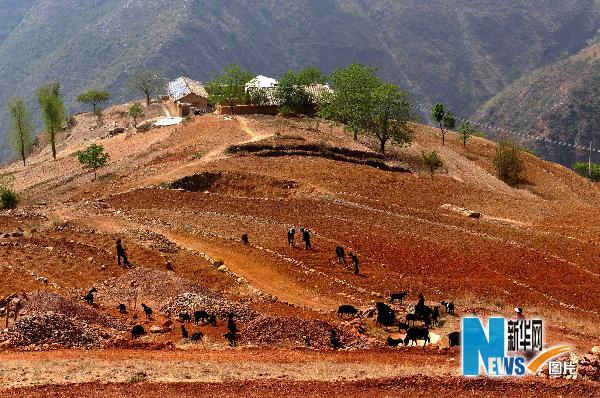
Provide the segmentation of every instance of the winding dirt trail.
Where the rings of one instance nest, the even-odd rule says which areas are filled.
[[[226,149],[231,145],[236,144],[242,144],[254,142],[270,137],[274,134],[261,134],[256,132],[249,126],[249,122],[247,118],[239,116],[235,118],[239,123],[242,129],[250,138],[246,140],[236,142],[232,142],[218,146],[207,153],[199,159],[194,161],[185,163],[178,166],[167,171],[159,173],[140,182],[137,186],[144,187],[153,186],[165,182],[173,181],[180,178],[196,173],[206,164],[219,160],[228,158],[229,156],[225,154]]]

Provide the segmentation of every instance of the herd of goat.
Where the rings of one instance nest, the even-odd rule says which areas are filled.
[[[386,343],[390,346],[398,346],[403,343],[404,345],[417,344],[417,340],[423,340],[425,345],[431,341],[429,327],[439,326],[440,310],[442,305],[447,314],[454,314],[455,307],[452,302],[443,301],[438,305],[430,307],[425,304],[425,299],[422,293],[419,294],[419,299],[412,312],[406,314],[404,321],[398,320],[394,309],[390,306],[399,300],[401,305],[408,294],[408,290],[390,294],[390,305],[378,301],[374,307],[359,314],[359,310],[354,306],[346,304],[339,306],[337,313],[339,317],[374,316],[376,312],[376,325],[380,325],[386,328],[397,326],[399,331],[406,330],[405,339],[395,339],[389,336]],[[203,332],[196,332],[190,337],[185,325],[193,321],[197,325],[202,323],[217,326],[217,316],[204,310],[197,310],[191,315],[187,312],[181,312],[178,316],[181,323],[181,334],[184,339],[189,338],[193,341],[203,341]],[[235,315],[228,314],[228,326],[229,332],[226,336],[231,345],[235,345],[235,336],[237,329],[234,320]],[[145,334],[144,326],[138,324],[131,329],[131,338],[136,339]],[[458,346],[460,342],[460,332],[452,332],[448,336],[450,346]],[[97,289],[93,288],[82,298],[89,304],[93,304]],[[147,319],[151,320],[153,316],[153,309],[142,302],[141,306]],[[119,304],[119,312],[123,314],[127,312],[126,304]],[[424,326],[415,326],[415,322],[422,322]]]
[[[440,307],[443,306],[447,314],[454,314],[455,310],[455,303],[443,301],[438,305],[432,307],[426,306],[423,294],[419,294],[419,299],[417,303],[414,307],[414,312],[407,313],[403,322],[397,319],[396,313],[392,307],[382,302],[377,302],[374,308],[369,309],[360,315],[357,308],[349,304],[340,305],[337,312],[339,317],[347,316],[354,317],[361,315],[368,316],[372,316],[376,314],[376,325],[380,325],[386,328],[398,325],[398,331],[405,330],[406,334],[405,339],[396,339],[389,337],[387,341],[389,346],[397,346],[403,343],[407,345],[414,343],[417,344],[417,340],[423,340],[425,345],[431,341],[429,330],[430,327],[439,325],[440,311]],[[404,299],[408,294],[408,290],[390,294],[390,305],[399,300],[402,305]],[[450,346],[459,346],[460,336],[459,332],[453,332],[448,335]],[[423,326],[419,327],[415,327],[415,322],[422,322]]]

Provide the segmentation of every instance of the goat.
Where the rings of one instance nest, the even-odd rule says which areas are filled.
[[[421,319],[419,315],[411,313],[407,313],[406,316],[405,321],[406,319],[406,323],[410,324],[412,322],[413,326],[416,320],[417,321]]]
[[[127,311],[126,305],[121,303],[119,305],[119,311],[121,314],[125,314]]]
[[[207,311],[203,310],[199,310],[194,312],[194,321],[196,325],[201,321],[204,323],[208,320],[210,319],[210,315]]]
[[[192,334],[191,339],[193,341],[202,341],[204,337],[203,333],[201,332],[196,332]]]
[[[249,238],[247,233],[243,233],[241,239],[241,240],[244,245],[248,245],[249,243]]]
[[[91,287],[93,288],[89,290],[84,297],[84,300],[90,305],[92,305],[94,301],[94,294],[95,292],[96,294],[97,290],[95,287]]]
[[[398,325],[398,331],[400,332],[402,330],[408,330],[410,326],[406,323],[402,322],[399,322]]]
[[[189,314],[186,312],[182,312],[178,314],[180,320],[185,323],[186,322],[191,322],[191,318]]]
[[[461,339],[460,332],[456,331],[457,332],[452,332],[448,334],[449,346],[451,347],[460,346],[460,341]]]
[[[449,302],[447,306],[447,312],[450,314],[454,314],[455,312],[455,306],[453,302]]]
[[[392,303],[397,300],[400,300],[400,303],[403,304],[403,299],[407,296],[409,292],[405,290],[404,291],[395,293],[392,293],[390,296],[390,303]]]
[[[403,339],[396,339],[389,337],[387,339],[387,345],[391,347],[397,347],[403,343]]]
[[[141,325],[137,325],[133,327],[131,331],[132,339],[136,339],[140,337],[145,334],[145,330],[143,326]]]
[[[351,305],[340,305],[337,312],[338,316],[340,317],[343,315],[356,316],[358,312],[358,309]]]
[[[217,319],[215,315],[210,315],[209,320],[210,325],[211,325],[216,327],[217,325],[216,319]]]
[[[424,339],[424,346],[430,341],[429,328],[408,328],[404,342],[405,345],[409,345],[409,343],[414,342],[417,346],[417,340]]]
[[[152,319],[153,310],[148,306],[146,304],[142,303],[141,305],[143,309],[145,314],[148,319]]]
[[[186,329],[184,324],[182,324],[181,327],[181,334],[183,339],[187,339],[189,335],[187,329]]]

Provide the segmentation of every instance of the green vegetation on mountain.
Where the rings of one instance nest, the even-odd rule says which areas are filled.
[[[503,88],[525,73],[556,61],[561,54],[578,52],[598,29],[598,2],[594,0],[555,0],[496,2],[421,0],[303,0],[295,2],[235,0],[223,2],[164,0],[5,0],[0,6],[0,103],[7,103],[11,96],[22,96],[36,115],[35,90],[47,81],[61,80],[66,107],[70,113],[83,109],[76,101],[77,95],[91,87],[110,92],[114,104],[138,95],[127,88],[126,80],[140,69],[160,69],[168,79],[185,75],[204,81],[233,61],[254,73],[279,77],[287,71],[315,65],[326,73],[355,61],[376,67],[379,76],[409,90],[419,105],[426,108],[439,101],[448,105],[459,115],[467,116]],[[0,113],[0,137],[8,135],[6,105]],[[7,154],[8,145],[1,145],[0,157]]]
[[[517,81],[486,104],[478,115],[478,119],[501,128],[509,129],[533,136],[588,147],[592,139],[597,147],[600,143],[600,95],[600,44],[595,44],[576,55],[569,57],[550,66],[534,72]],[[548,143],[534,139],[524,140],[541,157],[569,166],[578,161],[587,161],[589,153],[585,150],[579,150],[570,147]]]

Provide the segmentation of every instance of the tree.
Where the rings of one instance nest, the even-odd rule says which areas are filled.
[[[314,102],[316,99],[311,97],[310,93],[306,89],[307,86],[314,84],[324,84],[327,79],[317,67],[308,67],[297,72],[290,70],[280,78],[275,90],[275,97],[278,101],[279,107],[290,107],[288,108],[307,106]]]
[[[52,148],[52,154],[54,159],[56,159],[56,142],[57,136],[62,129],[65,118],[65,111],[63,101],[60,94],[60,84],[56,82],[43,86],[38,89],[37,95],[41,110],[47,136]]]
[[[448,130],[452,130],[455,128],[456,122],[454,115],[450,112],[447,112],[444,116],[443,120],[443,124],[446,129]]]
[[[434,120],[438,123],[442,136],[442,143],[444,146],[445,138],[445,130],[444,132],[443,124],[445,113],[443,105],[441,103],[437,103],[433,106],[432,111],[432,116]]]
[[[132,76],[130,78],[128,84],[129,88],[135,91],[138,91],[142,93],[146,96],[146,102],[149,106],[151,102],[151,95],[159,90],[159,87],[163,79],[163,72],[156,70],[143,70],[137,72]]]
[[[269,93],[267,89],[263,87],[249,87],[247,92],[249,101],[251,105],[257,106],[261,106],[268,105],[271,101],[269,95]]]
[[[411,136],[408,124],[412,119],[412,113],[411,104],[408,99],[408,94],[395,85],[387,83],[385,83],[375,89],[370,100],[371,113],[367,125],[367,132],[371,133],[379,140],[381,153],[385,153],[385,145],[390,140],[400,145],[404,145],[411,142]]]
[[[459,139],[463,142],[463,146],[466,150],[466,144],[469,139],[477,132],[475,128],[471,125],[469,121],[468,121],[461,123],[458,133]]]
[[[91,104],[93,107],[93,111],[96,115],[96,108],[99,103],[105,102],[110,99],[110,95],[107,91],[91,90],[81,94],[77,97],[77,101],[83,104]]]
[[[83,151],[78,151],[77,156],[79,161],[82,165],[84,169],[89,169],[93,170],[94,174],[94,181],[97,177],[97,170],[107,165],[108,161],[110,157],[109,154],[105,153],[102,145],[92,144]]]
[[[133,118],[134,123],[134,127],[137,128],[137,120],[143,113],[143,106],[139,103],[134,103],[129,109],[129,116]]]
[[[496,169],[498,177],[503,181],[510,185],[515,185],[522,180],[521,174],[524,169],[524,163],[520,156],[520,148],[513,142],[504,140],[499,143],[493,163],[493,164]]]
[[[588,162],[581,162],[573,164],[572,169],[578,174],[589,179],[594,182],[600,182],[600,164],[595,163],[591,163],[591,173],[590,170],[590,166]]]
[[[25,166],[26,162],[26,157],[29,153],[31,149],[31,135],[33,128],[31,121],[31,118],[25,103],[21,97],[14,97],[9,104],[9,110],[11,118],[11,142],[15,150]]]
[[[236,104],[246,102],[248,98],[244,85],[253,79],[253,75],[248,71],[235,64],[230,64],[224,68],[220,75],[215,75],[210,83],[208,83],[209,101],[214,104],[229,105],[232,116],[234,113],[234,108]]]
[[[431,179],[433,179],[434,171],[443,166],[443,162],[439,156],[437,152],[437,151],[434,150],[430,152],[424,151],[422,153],[422,157],[424,162],[430,170]]]
[[[346,125],[348,129],[352,132],[355,140],[358,140],[358,134],[363,130],[369,119],[371,110],[370,107],[371,96],[375,89],[383,83],[375,74],[375,70],[367,66],[358,63],[354,63],[345,68],[335,70],[330,77],[334,94],[329,97],[329,102],[323,102],[319,114],[323,115],[327,114],[335,121]]]

